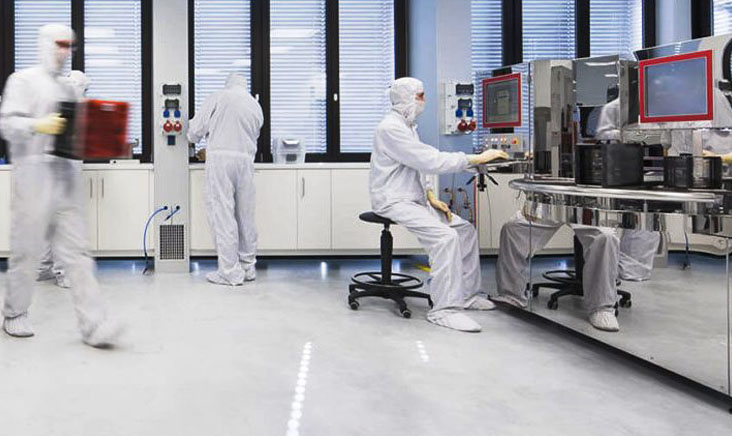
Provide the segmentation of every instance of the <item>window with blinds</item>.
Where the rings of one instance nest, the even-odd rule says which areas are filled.
[[[394,26],[394,0],[339,0],[339,39],[340,137],[341,153],[371,152],[375,128],[389,109],[390,101],[386,92],[395,75]]]
[[[475,105],[474,112],[477,120],[482,120],[482,105],[483,97],[481,84],[477,82],[476,73],[490,71],[502,66],[502,0],[471,0],[471,58],[473,77],[475,84]],[[473,135],[473,145],[478,146],[481,142],[484,129],[480,128],[477,135]]]
[[[142,153],[142,23],[141,0],[86,0],[84,4],[84,63],[85,71],[90,81],[90,85],[87,96],[91,98],[128,102],[130,106],[128,133],[129,142],[134,143],[133,153],[137,154]]]
[[[732,0],[713,0],[713,35],[719,35],[732,32]]]
[[[249,0],[194,0],[194,52],[192,62],[194,62],[194,110],[197,110],[208,96],[224,87],[227,76],[234,71],[245,76],[251,90],[251,8]],[[196,145],[197,149],[205,147],[205,139]]]
[[[523,61],[527,62],[538,59],[575,59],[575,0],[523,0],[522,6],[523,34]]]
[[[299,138],[306,147],[308,153],[325,153],[327,140],[326,131],[326,15],[325,0],[271,0],[270,5],[270,66],[271,136],[273,140],[282,137]]]
[[[199,107],[205,98],[212,93],[223,88],[227,77],[230,73],[235,72],[243,74],[250,83],[251,79],[251,46],[250,1],[232,0],[194,0],[194,65],[195,79],[194,83],[195,101],[195,108]]]
[[[618,54],[624,59],[634,59],[633,52],[642,48],[642,0],[591,0],[590,7],[590,40],[591,56]]]
[[[71,27],[71,0],[15,0],[15,12],[14,16],[15,24],[14,35],[15,39],[14,52],[15,71],[34,66],[38,63],[37,46],[38,32],[39,28],[47,24],[63,24]],[[71,62],[69,60],[65,68],[66,72],[70,71]]]

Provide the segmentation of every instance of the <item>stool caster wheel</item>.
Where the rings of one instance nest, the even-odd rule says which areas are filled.
[[[358,301],[353,301],[349,303],[350,308],[355,311],[356,310],[359,308],[360,304],[359,305]]]
[[[428,300],[428,304],[430,308],[433,308],[434,306],[434,304],[431,298],[429,299]]]
[[[549,300],[547,304],[547,307],[552,310],[557,310],[558,308],[558,301],[556,300]]]
[[[628,299],[621,298],[619,303],[620,307],[627,308],[631,308],[632,306],[632,300]]]
[[[533,298],[537,298],[539,295],[539,289],[537,288],[532,288],[530,291],[531,294]]]
[[[412,313],[411,312],[409,309],[405,309],[401,311],[400,312],[403,317],[408,319],[411,318]]]

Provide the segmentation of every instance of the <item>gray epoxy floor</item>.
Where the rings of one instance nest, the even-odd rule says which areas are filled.
[[[111,351],[90,350],[78,341],[69,293],[44,283],[32,311],[37,337],[20,341],[0,334],[0,421],[3,435],[222,435],[632,435],[730,435],[732,419],[724,403],[606,351],[545,326],[501,310],[473,315],[485,330],[477,335],[455,332],[426,323],[424,302],[412,302],[413,320],[396,316],[392,303],[380,300],[366,301],[356,313],[346,307],[346,283],[352,272],[377,268],[377,261],[268,260],[261,264],[256,282],[237,288],[208,285],[203,276],[215,264],[208,261],[193,264],[193,274],[141,276],[141,263],[102,262],[99,275],[111,307],[130,323],[125,346]],[[493,289],[493,259],[484,260],[485,289]],[[404,271],[415,272],[409,260],[400,263]]]

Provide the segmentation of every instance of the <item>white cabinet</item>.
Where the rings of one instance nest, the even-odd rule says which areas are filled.
[[[10,249],[10,217],[11,209],[10,205],[11,201],[11,184],[12,180],[10,171],[0,171],[0,252],[8,252]]]
[[[331,170],[297,170],[298,192],[297,249],[331,249]]]
[[[371,211],[371,206],[369,190],[369,169],[345,169],[343,170],[332,170],[331,182],[332,186],[333,210],[333,249],[341,250],[378,249],[380,245],[380,234],[383,227],[377,224],[363,222],[358,218],[361,213]],[[397,225],[390,228],[394,241],[394,250],[414,250],[422,248],[416,238],[403,227]]]
[[[369,176],[369,169],[345,169],[343,170],[332,170],[331,176],[332,194],[332,243],[333,249],[340,250],[378,249],[380,234],[382,227],[378,225],[364,222],[359,219],[360,214],[371,210],[371,206],[368,186]]]
[[[146,170],[109,170],[97,172],[97,249],[101,251],[142,251],[144,225],[151,212],[149,198],[150,186],[150,172]]]
[[[478,191],[477,195],[479,196],[478,205],[480,216],[479,223],[481,236],[480,237],[481,243],[486,245],[481,245],[481,248],[487,248],[498,249],[500,245],[500,232],[503,225],[514,217],[523,205],[524,197],[515,190],[509,187],[509,181],[523,177],[523,174],[493,174],[492,176],[499,185],[495,185],[491,180],[486,180],[487,187],[485,192]],[[485,221],[489,222],[489,227],[486,227]],[[484,234],[489,230],[489,234]],[[484,216],[487,212],[488,217]]]
[[[518,178],[522,178],[524,174],[491,174],[498,184],[497,186],[489,180],[486,181],[487,188],[485,192],[478,191],[476,195],[477,210],[478,216],[477,226],[479,234],[480,248],[485,249],[496,250],[500,248],[500,232],[503,225],[514,217],[518,211],[522,208],[525,197],[509,186],[510,181]],[[573,233],[568,226],[562,226],[544,248],[553,252],[571,252],[573,245]]]
[[[98,171],[83,171],[83,187],[86,210],[87,210],[86,220],[87,234],[87,242],[89,250],[94,251],[98,249],[98,233],[97,216],[98,210],[97,199]]]
[[[205,205],[205,170],[191,170],[189,183],[190,189],[190,196],[189,200],[190,206],[190,242],[191,250],[198,251],[215,250],[213,239],[207,221]]]
[[[298,237],[297,230],[298,216],[297,211],[298,195],[297,170],[255,170],[256,202],[256,219],[258,235],[258,250],[297,250]]]

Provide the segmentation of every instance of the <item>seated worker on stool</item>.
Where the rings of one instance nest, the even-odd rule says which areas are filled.
[[[394,221],[414,234],[428,254],[431,267],[431,292],[435,305],[427,316],[428,321],[438,325],[462,331],[477,332],[482,329],[476,322],[462,313],[462,309],[487,310],[495,308],[493,303],[479,296],[481,277],[477,235],[475,228],[457,215],[453,216],[445,203],[438,200],[426,175],[465,171],[469,166],[486,163],[497,158],[508,158],[504,151],[488,150],[479,155],[440,152],[436,148],[421,142],[416,130],[415,120],[423,110],[425,102],[423,83],[415,78],[400,78],[393,83],[389,91],[392,108],[377,127],[371,156],[370,195],[374,213]]]

